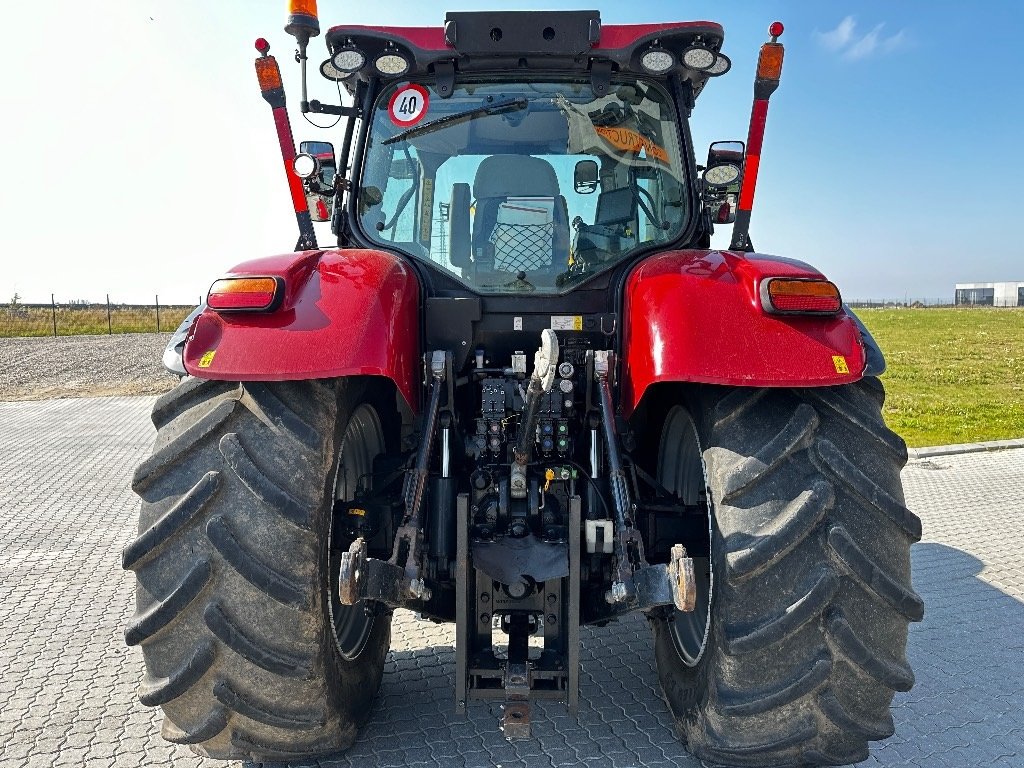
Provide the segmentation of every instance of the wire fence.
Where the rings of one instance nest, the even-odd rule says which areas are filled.
[[[53,295],[49,303],[23,303],[19,300],[11,300],[7,305],[0,305],[0,337],[28,337],[89,335],[133,333],[173,332],[196,305],[162,304],[156,295],[152,304],[132,304],[112,302],[108,295],[103,303],[83,301],[58,302]]]
[[[951,298],[915,298],[893,299],[860,299],[846,300],[845,303],[852,308],[954,308],[991,307],[1003,308],[1023,306],[1012,299],[1005,299],[995,300],[991,298],[976,301],[958,300]]]
[[[108,295],[105,302],[99,303],[84,301],[58,302],[52,295],[50,303],[23,303],[19,300],[11,300],[7,305],[0,305],[0,337],[27,337],[119,334],[123,333],[170,332],[175,330],[196,305],[162,304],[156,295],[152,304],[133,304],[112,302]],[[902,299],[857,299],[845,301],[851,308],[933,308],[1008,307],[1019,305],[1003,302],[983,301],[975,303],[956,302],[953,298],[906,298]],[[199,297],[197,304],[204,300]]]

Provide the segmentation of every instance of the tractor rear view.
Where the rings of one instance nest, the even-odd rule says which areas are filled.
[[[920,521],[905,506],[899,477],[907,449],[882,421],[882,354],[830,281],[808,264],[754,252],[749,227],[768,101],[780,81],[782,24],[773,24],[759,59],[748,140],[712,144],[705,167],[697,166],[688,123],[700,91],[729,68],[722,27],[709,21],[605,26],[596,11],[449,13],[438,28],[332,27],[320,73],[349,93],[350,106],[306,100],[307,48],[321,32],[313,0],[292,0],[286,30],[298,39],[303,112],[346,118],[340,151],[322,140],[294,146],[278,64],[259,40],[258,82],[273,115],[300,236],[294,252],[239,264],[218,281],[166,356],[190,374],[155,404],[156,444],[132,484],[142,500],[138,538],[124,549],[124,566],[137,576],[137,612],[124,634],[146,657],[141,703],[164,708],[163,736],[210,757],[266,761],[331,753],[351,746],[382,680],[393,609],[404,608],[455,626],[454,708],[464,712],[476,699],[503,702],[506,737],[530,737],[531,703],[544,698],[579,705],[580,629],[642,611],[650,622],[661,689],[689,751],[712,765],[841,765],[865,759],[868,742],[892,735],[891,698],[914,683],[905,655],[908,625],[924,613],[910,580],[910,547],[921,535]],[[730,250],[709,249],[713,226],[734,224]],[[319,248],[312,222],[329,220],[337,245]]]

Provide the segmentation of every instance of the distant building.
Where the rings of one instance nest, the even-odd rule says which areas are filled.
[[[958,283],[955,287],[955,305],[966,305],[1006,307],[1024,306],[1024,282],[992,282],[988,283]]]

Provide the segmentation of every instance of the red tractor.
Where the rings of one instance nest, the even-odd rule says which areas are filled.
[[[826,278],[806,263],[754,252],[748,231],[769,97],[778,85],[783,55],[778,22],[760,53],[748,141],[712,144],[705,168],[697,165],[688,124],[697,97],[711,78],[729,71],[721,26],[710,21],[604,26],[597,11],[449,13],[437,28],[337,26],[325,33],[328,54],[319,71],[353,97],[351,107],[305,100],[307,42],[321,32],[313,0],[293,0],[287,30],[299,40],[304,112],[347,118],[339,158],[325,141],[294,147],[278,65],[261,39],[256,74],[273,112],[300,234],[295,252],[241,263],[216,283],[184,331],[183,382],[155,404],[156,448],[135,472],[133,487],[142,498],[138,538],[124,550],[124,566],[137,576],[137,612],[126,631],[127,643],[142,646],[147,670],[139,699],[164,709],[163,737],[213,757],[275,761],[342,750],[352,744],[381,682],[396,607],[455,625],[454,707],[463,712],[474,698],[502,702],[506,737],[529,736],[531,702],[547,698],[578,706],[580,628],[642,611],[649,621],[663,694],[691,753],[714,765],[795,766],[847,764],[866,758],[868,742],[892,735],[891,698],[914,683],[905,655],[909,621],[921,620],[924,605],[910,585],[910,547],[921,535],[920,520],[905,507],[900,477],[907,449],[882,421],[881,352]],[[713,225],[734,224],[730,250],[709,249]],[[329,220],[338,246],[319,249],[311,222]]]

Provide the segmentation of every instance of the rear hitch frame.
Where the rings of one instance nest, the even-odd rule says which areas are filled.
[[[427,359],[429,379],[431,387],[428,407],[425,413],[422,434],[415,467],[407,472],[403,489],[405,512],[402,523],[396,531],[391,558],[387,561],[367,557],[367,543],[361,536],[351,543],[348,551],[342,554],[337,587],[340,601],[345,605],[353,605],[364,599],[382,602],[394,608],[417,606],[430,600],[433,594],[423,578],[423,518],[421,511],[428,478],[432,448],[437,435],[442,395],[446,388],[450,390],[452,358],[449,351],[434,350]]]
[[[684,611],[692,611],[695,604],[695,588],[693,563],[682,545],[673,545],[671,564],[649,564],[646,559],[643,540],[634,523],[635,506],[631,498],[619,448],[611,391],[611,381],[616,359],[614,352],[606,350],[594,351],[594,374],[606,446],[610,485],[615,517],[613,542],[614,580],[604,598],[616,614],[627,613],[638,610],[646,611],[660,606],[673,605]]]

